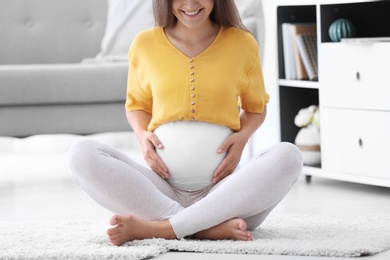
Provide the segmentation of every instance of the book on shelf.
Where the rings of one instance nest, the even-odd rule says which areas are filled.
[[[303,34],[316,34],[316,25],[313,23],[282,23],[282,37],[284,60],[285,78],[294,80],[296,79],[300,80],[309,79],[308,73],[304,64],[300,53],[298,49],[297,36]]]
[[[284,62],[285,78],[288,79],[295,79],[296,77],[296,72],[294,59],[294,55],[292,47],[291,27],[291,23],[283,23],[282,26],[282,34],[283,54]]]
[[[299,52],[303,63],[308,75],[309,80],[318,80],[318,68],[317,45],[317,38],[316,34],[299,34],[296,39]]]
[[[284,69],[285,78],[288,79],[294,79],[296,78],[295,69],[294,54],[292,50],[291,33],[291,24],[287,23],[283,23],[285,24],[282,24],[282,33],[283,49]]]

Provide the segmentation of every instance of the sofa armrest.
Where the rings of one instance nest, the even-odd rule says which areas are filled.
[[[130,127],[126,121],[124,104],[126,95],[126,86],[128,66],[127,62],[110,63],[39,65],[12,65],[0,66],[0,136],[11,136],[22,137],[39,134],[55,134],[62,133],[85,134],[119,131],[129,131]]]
[[[0,106],[34,105],[39,104],[53,104],[102,103],[114,101],[124,101],[126,94],[126,86],[128,65],[125,61],[118,63],[98,63],[76,64],[36,65],[10,65],[0,66]]]

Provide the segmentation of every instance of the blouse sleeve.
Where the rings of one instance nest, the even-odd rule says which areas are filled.
[[[263,113],[265,106],[269,101],[269,96],[265,89],[263,75],[260,63],[260,59],[258,51],[258,47],[256,54],[254,57],[251,68],[247,71],[247,80],[248,84],[241,90],[240,97],[240,105],[242,109],[248,112],[257,113]]]
[[[152,97],[150,89],[147,88],[147,86],[143,86],[139,81],[137,66],[133,64],[131,57],[129,54],[129,65],[127,85],[127,92],[126,101],[125,105],[126,111],[130,111],[141,110],[147,112],[151,114],[152,112]]]

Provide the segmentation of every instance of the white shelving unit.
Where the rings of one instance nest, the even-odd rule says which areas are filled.
[[[277,5],[278,64],[279,70],[278,80],[279,90],[281,133],[282,141],[294,142],[295,136],[300,129],[294,125],[294,117],[300,109],[314,104],[319,105],[321,114],[321,165],[317,167],[305,166],[303,171],[309,182],[312,175],[316,176],[366,184],[390,187],[390,82],[389,78],[390,58],[390,41],[386,40],[390,37],[390,17],[388,13],[390,9],[390,1],[312,0],[298,0],[294,1],[278,0]],[[317,27],[318,73],[318,81],[290,80],[285,79],[282,37],[282,23],[316,23]],[[327,31],[331,23],[340,18],[349,19],[354,25],[357,31],[356,41],[350,42],[332,42]]]

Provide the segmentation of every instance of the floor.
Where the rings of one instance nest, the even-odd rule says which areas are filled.
[[[94,219],[105,220],[110,217],[111,213],[97,205],[69,179],[64,179],[48,182],[20,183],[16,184],[0,182],[0,221],[10,220],[81,219]],[[303,176],[301,177],[291,191],[273,212],[294,213],[335,213],[347,211],[358,214],[390,214],[390,188],[377,187],[331,180],[317,177],[313,178],[311,183],[307,184]],[[286,260],[297,259],[304,259],[308,260],[317,259],[325,260],[329,258],[317,257],[267,256],[239,255],[225,255],[169,252],[154,259],[161,260],[177,260],[181,259],[194,260],[200,259],[204,260],[235,259],[251,260],[258,259],[282,259]],[[390,251],[368,258],[373,259],[390,259]]]

